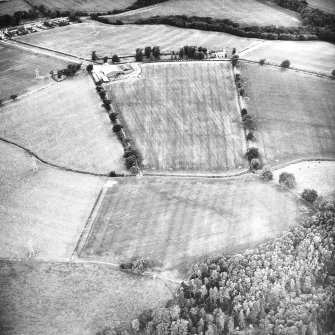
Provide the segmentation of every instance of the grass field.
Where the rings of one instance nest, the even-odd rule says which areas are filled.
[[[12,46],[0,44],[0,74],[1,78],[0,97],[3,101],[8,99],[12,94],[16,94],[20,95],[26,93],[26,92],[48,84],[52,82],[49,74],[52,69],[58,68],[60,69],[66,67],[66,61],[56,58],[50,57]],[[47,75],[48,77],[44,79],[36,79],[36,75],[35,70],[38,69],[41,76]]]
[[[280,173],[285,172],[293,173],[295,176],[297,184],[295,191],[302,193],[305,188],[312,188],[317,190],[318,194],[326,197],[335,192],[335,161],[306,161],[301,163],[293,164],[288,166],[274,171],[274,180],[278,182]]]
[[[199,0],[191,0],[187,1],[179,0],[171,0],[159,4],[143,8],[137,10],[116,15],[110,16],[112,20],[120,19],[126,22],[133,22],[138,19],[151,17],[157,15],[179,15],[196,16],[209,17],[223,19],[229,19],[242,25],[260,25],[295,26],[300,24],[299,16],[295,13],[260,1],[251,0],[247,1],[243,0],[207,0],[203,1]]]
[[[308,0],[308,3],[310,7],[312,7],[317,8],[326,12],[332,13],[335,14],[335,4],[334,0]]]
[[[31,150],[44,159],[55,164],[69,168],[98,173],[107,173],[112,170],[119,171],[124,171],[123,154],[123,148],[115,135],[112,131],[110,122],[107,114],[101,106],[101,102],[94,88],[94,84],[89,75],[81,74],[72,79],[63,81],[15,102],[5,105],[0,111],[0,135]]]
[[[322,73],[330,76],[332,71],[335,67],[335,45],[330,43],[319,41],[302,41],[298,42],[292,41],[265,41],[248,50],[239,55],[243,58],[258,61],[263,58],[272,63],[280,65],[283,60],[289,59],[291,63],[291,67],[314,72]]]
[[[116,82],[107,86],[109,94],[113,101],[115,109],[121,116],[123,122],[144,158],[145,170],[165,170],[195,172],[219,172],[246,165],[246,161],[243,156],[246,150],[246,145],[238,108],[236,91],[230,63],[208,63],[199,63],[150,64],[142,66],[142,71],[140,79],[130,81]]]
[[[18,11],[28,11],[33,8],[25,1],[23,0],[9,0],[5,1],[1,1],[0,4],[0,15],[7,15],[5,14],[12,15]]]
[[[121,180],[107,192],[82,257],[119,262],[126,261],[135,257],[147,257],[167,269],[171,267],[175,268],[182,263],[187,263],[203,257],[220,253],[239,252],[258,243],[267,238],[272,238],[296,223],[306,210],[304,206],[296,201],[292,194],[284,191],[274,185],[257,180],[252,174],[248,176],[225,180],[221,179],[197,179],[145,178]]]
[[[247,101],[250,113],[254,116],[258,125],[256,132],[257,145],[265,160],[269,163],[280,163],[300,158],[313,157],[318,158],[335,156],[334,148],[335,144],[335,117],[334,113],[335,105],[335,98],[334,94],[335,85],[334,81],[300,73],[288,70],[253,64],[243,64],[242,74],[247,81],[246,92],[249,97]]]
[[[127,7],[133,4],[136,0],[75,0],[29,0],[35,6],[44,5],[47,9],[52,10],[59,10],[63,11],[68,10],[72,11],[97,12],[104,12],[111,11],[115,9],[122,9]]]
[[[153,308],[163,305],[170,299],[176,288],[175,284],[165,283],[158,279],[153,279],[125,274],[105,265],[64,263],[44,263],[32,261],[13,262],[0,260],[0,305],[0,334],[5,335],[19,334],[50,335],[68,334],[73,335],[93,335],[107,326],[126,326],[141,313],[144,309]]]
[[[22,36],[16,39],[51,48],[85,57],[90,57],[93,50],[97,50],[97,54],[101,56],[117,54],[122,55],[135,55],[136,48],[143,48],[148,45],[159,45],[162,51],[178,50],[185,45],[201,45],[208,48],[222,48],[231,50],[234,46],[238,51],[260,42],[258,39],[253,39],[241,38],[224,33],[200,31],[196,30],[179,28],[161,25],[126,25],[120,26],[108,25],[94,22],[83,23]]]
[[[100,190],[106,179],[67,172],[48,167],[36,161],[37,167],[33,172],[33,160],[24,151],[6,143],[0,142],[1,153],[0,158],[0,192],[1,196],[0,203],[1,222],[0,229],[0,257],[26,257],[28,253],[28,246],[30,242],[36,253],[36,258],[49,259],[69,258],[72,254]]]

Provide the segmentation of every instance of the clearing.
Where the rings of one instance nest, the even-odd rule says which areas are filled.
[[[152,177],[125,179],[118,179],[118,183],[107,191],[82,256],[83,258],[104,260],[118,263],[137,257],[147,257],[166,270],[187,268],[187,264],[197,261],[201,258],[222,253],[239,252],[262,241],[279,235],[289,227],[297,224],[302,215],[308,210],[296,197],[273,184],[260,181],[253,175],[228,179],[192,178],[178,179]]]
[[[134,140],[144,159],[145,170],[155,170],[197,172],[208,172],[215,173],[246,166],[246,160],[243,156],[246,150],[246,143],[237,102],[237,96],[230,62],[193,62],[191,63],[147,64],[142,66],[142,72],[139,79],[112,83],[106,86],[110,97],[113,101],[114,108],[119,114],[122,123],[125,127],[127,136]]]
[[[272,5],[269,5],[262,1],[248,0],[249,1],[241,0],[190,0],[186,1],[180,0],[171,0],[165,2],[116,15],[108,16],[113,21],[120,19],[125,22],[133,22],[139,19],[152,17],[158,15],[162,16],[173,15],[181,15],[194,16],[209,17],[221,19],[229,19],[242,25],[253,26],[253,25],[264,26],[270,25],[285,26],[296,26],[301,24],[300,18],[297,13]]]
[[[80,56],[90,58],[93,50],[97,52],[98,56],[103,56],[107,55],[111,56],[115,53],[119,55],[135,55],[136,48],[143,48],[147,46],[159,45],[162,51],[178,50],[185,45],[197,45],[216,49],[220,48],[230,50],[234,47],[238,50],[242,50],[259,42],[261,40],[255,39],[242,38],[224,33],[216,32],[208,32],[190,29],[177,28],[164,25],[126,25],[120,26],[103,24],[95,21],[85,23],[72,25],[18,37],[17,40],[26,42]],[[72,36],[71,40],[68,36]]]
[[[52,83],[53,81],[50,77],[50,71],[57,68],[62,69],[66,67],[68,63],[64,60],[44,55],[13,46],[7,45],[0,43],[0,74],[1,78],[0,97],[3,101],[9,99],[12,94],[20,95],[30,91]],[[45,76],[45,78],[36,79],[36,69],[38,69],[40,76]]]
[[[173,295],[177,287],[175,283],[166,283],[157,278],[155,279],[125,274],[107,265],[99,264],[58,263],[29,261],[11,261],[0,260],[0,269],[1,286],[0,295],[0,334],[5,335],[19,334],[50,335],[68,334],[75,335],[90,335],[95,334],[107,326],[118,327],[128,327],[130,322],[137,317],[143,310],[164,305]]]
[[[39,157],[52,163],[70,168],[94,173],[107,174],[112,170],[124,172],[123,153],[123,148],[113,131],[108,116],[101,106],[101,101],[95,90],[94,83],[88,74],[80,74],[73,78],[62,81],[22,99],[5,105],[0,111],[0,136],[16,143],[36,153]]]
[[[1,1],[0,4],[0,15],[13,15],[15,12],[20,11],[28,11],[33,8],[25,1],[23,0],[8,0],[6,1]],[[0,58],[1,60],[1,56]]]
[[[33,247],[37,257],[43,259],[62,259],[71,257],[91,210],[106,179],[68,172],[49,167],[37,161],[20,149],[4,142],[0,142],[1,153],[0,158],[0,192],[1,196],[0,207],[1,222],[0,231],[0,257],[24,257],[28,256],[29,244]]]
[[[311,7],[317,8],[321,10],[326,12],[335,14],[335,4],[334,0],[308,0],[308,5]]]
[[[266,59],[269,63],[280,65],[283,60],[289,59],[291,63],[291,67],[309,71],[331,75],[332,70],[335,68],[335,45],[327,42],[319,41],[265,41],[243,52],[240,56],[245,59],[257,61],[261,59]]]
[[[278,182],[280,173],[285,172],[293,173],[296,179],[297,185],[295,189],[298,193],[302,193],[305,188],[312,188],[316,190],[318,194],[326,197],[333,193],[335,189],[335,161],[306,161],[299,163],[290,165],[283,168],[279,169],[273,171],[274,177],[275,182]]]
[[[265,162],[269,164],[277,164],[301,158],[333,158],[335,154],[334,148],[335,144],[335,116],[334,112],[335,106],[335,81],[293,71],[255,64],[249,64],[243,63],[241,71],[242,75],[247,81],[246,89],[247,99],[250,114],[256,119],[257,127],[255,134],[260,152]]]
[[[29,0],[34,6],[38,6],[43,5],[49,10],[56,10],[65,11],[69,10],[74,12],[77,11],[90,12],[88,13],[97,12],[104,12],[111,11],[115,9],[123,9],[133,4],[136,0],[56,0],[58,1],[52,0]]]

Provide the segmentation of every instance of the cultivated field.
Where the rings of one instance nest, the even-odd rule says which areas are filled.
[[[242,74],[247,81],[246,92],[249,97],[248,101],[249,111],[255,118],[258,126],[256,132],[257,145],[265,161],[271,164],[280,163],[300,158],[311,158],[334,157],[335,135],[335,117],[334,113],[335,105],[335,82],[329,79],[325,79],[288,70],[253,64],[242,64]]]
[[[95,334],[107,326],[126,326],[144,310],[164,305],[171,297],[176,288],[175,284],[165,283],[159,279],[153,279],[125,274],[107,265],[64,263],[48,263],[29,261],[8,261],[0,260],[0,269],[1,286],[0,293],[0,334],[5,335],[19,334],[50,335],[68,334],[75,335],[90,335]]]
[[[136,48],[143,48],[148,45],[159,45],[162,51],[178,50],[185,45],[201,45],[208,48],[221,48],[230,50],[234,47],[238,50],[242,50],[259,42],[261,40],[255,39],[240,38],[229,34],[214,32],[209,32],[179,28],[161,25],[127,25],[119,26],[102,24],[98,22],[93,22],[78,24],[23,36],[16,38],[19,40],[77,55],[84,57],[90,57],[93,50],[96,50],[97,54],[101,56],[117,54],[122,55],[135,55]]]
[[[49,74],[52,69],[58,68],[60,69],[66,67],[67,63],[63,60],[36,53],[16,47],[3,44],[0,44],[0,74],[1,78],[0,97],[3,101],[8,99],[13,94],[21,95],[30,90],[36,89],[52,82]],[[45,79],[36,79],[36,69],[38,69],[41,76],[47,76]]]
[[[311,7],[317,8],[326,12],[332,13],[335,14],[335,4],[334,0],[308,0],[308,5]]]
[[[246,146],[237,101],[237,96],[230,62],[212,63],[199,63],[148,64],[143,66],[140,78],[130,81],[116,82],[107,86],[109,96],[112,98],[115,110],[119,113],[122,121],[139,150],[143,154],[145,170],[185,171],[190,172],[219,172],[247,165],[244,156]]]
[[[135,257],[147,257],[166,269],[171,267],[175,268],[183,263],[194,262],[205,256],[244,250],[267,238],[272,238],[296,223],[307,208],[297,202],[292,194],[284,191],[272,184],[261,182],[251,175],[227,180],[200,179],[142,178],[121,180],[107,192],[82,257],[117,262],[126,261]]]
[[[0,206],[1,219],[0,232],[0,257],[27,257],[30,244],[33,248],[37,258],[48,259],[62,259],[71,257],[83,229],[100,190],[106,179],[62,171],[48,167],[34,160],[22,150],[6,143],[0,142],[1,153],[0,158],[0,193],[1,197]]]
[[[157,15],[182,15],[208,17],[223,19],[229,19],[242,25],[266,25],[293,26],[300,25],[300,17],[295,13],[260,1],[251,0],[247,1],[243,0],[207,0],[203,1],[199,0],[191,0],[187,1],[179,0],[171,0],[159,4],[116,15],[110,16],[111,20],[121,19],[126,22],[133,22],[138,19],[151,17]]]
[[[97,12],[104,12],[111,11],[115,9],[122,9],[127,7],[133,4],[136,0],[75,0],[31,0],[30,2],[35,6],[44,5],[47,9],[52,10],[59,10],[63,11],[68,10],[72,11]]]
[[[306,161],[299,163],[290,165],[286,167],[273,171],[275,181],[278,182],[280,173],[284,171],[294,174],[297,184],[295,191],[302,193],[305,188],[312,188],[317,190],[318,194],[327,197],[335,191],[335,161]]]
[[[101,102],[94,88],[94,84],[89,75],[82,74],[73,78],[57,83],[47,88],[15,102],[5,105],[0,111],[0,136],[10,140],[31,150],[48,162],[74,169],[97,173],[108,174],[111,170],[124,171],[123,154],[123,148],[112,130],[108,115],[101,106]]]
[[[240,55],[243,58],[251,60],[258,61],[261,59],[265,59],[271,63],[280,65],[283,60],[289,59],[291,63],[291,67],[309,71],[331,75],[332,70],[335,69],[335,45],[330,43],[319,41],[302,41],[298,42],[292,41],[266,41],[247,50]]]
[[[1,1],[0,4],[0,15],[7,15],[5,14],[12,15],[18,11],[28,11],[33,8],[25,1],[23,0],[9,0],[5,1]],[[1,56],[0,58],[1,60]]]

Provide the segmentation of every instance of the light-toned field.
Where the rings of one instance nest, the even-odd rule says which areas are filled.
[[[229,19],[242,25],[262,25],[293,26],[300,25],[300,18],[296,13],[259,1],[251,0],[247,1],[243,0],[207,0],[203,1],[199,0],[171,0],[155,5],[142,8],[137,10],[116,15],[110,16],[110,20],[115,20],[120,19],[126,22],[133,22],[138,19],[147,18],[158,15],[164,16],[167,15],[181,15],[194,16],[209,17],[221,19]]]
[[[136,0],[29,0],[35,6],[44,5],[47,9],[52,10],[59,10],[63,11],[68,10],[72,11],[97,12],[104,12],[111,11],[115,9],[122,9],[127,7],[133,4]]]
[[[275,64],[280,65],[283,60],[288,59],[291,63],[291,67],[309,71],[331,75],[332,70],[335,68],[335,44],[319,41],[266,41],[247,50],[240,55],[241,58],[257,61],[261,59],[265,59],[269,62]]]
[[[29,91],[51,83],[52,81],[49,74],[51,70],[57,68],[61,69],[66,67],[67,65],[66,61],[58,58],[54,58],[39,54],[13,46],[2,44],[0,44],[0,75],[1,79],[0,94],[0,99],[7,100],[13,94],[21,95]],[[36,69],[38,69],[41,76],[47,75],[47,78],[43,79],[36,79]]]
[[[302,193],[305,188],[311,188],[317,190],[318,194],[327,197],[335,191],[335,161],[306,161],[299,163],[290,165],[286,167],[273,171],[275,181],[278,182],[280,173],[285,172],[293,173],[296,179],[297,185],[295,191]]]
[[[49,259],[69,258],[72,254],[101,188],[106,180],[102,178],[67,172],[48,167],[35,160],[36,167],[33,166],[33,159],[22,150],[6,143],[0,142],[1,153],[0,158],[0,218],[1,223],[0,228],[0,257],[27,257],[30,243],[38,258]]]
[[[107,326],[126,326],[144,310],[164,305],[170,299],[176,288],[175,284],[165,283],[160,280],[125,274],[114,269],[107,265],[64,263],[44,263],[32,261],[8,261],[0,260],[0,269],[1,286],[0,293],[0,334],[5,335],[19,334],[50,335],[93,335]]]
[[[94,84],[88,74],[81,74],[73,78],[55,84],[43,90],[12,103],[6,105],[0,109],[0,136],[10,140],[27,148],[34,152],[43,159],[54,164],[84,171],[106,174],[112,170],[119,171],[124,171],[123,154],[123,148],[113,132],[108,116],[101,106],[101,101],[94,88]]]
[[[220,172],[247,165],[244,156],[246,145],[237,102],[237,96],[230,62],[213,63],[207,62],[192,63],[150,64],[142,66],[141,78],[129,81],[116,82],[107,86],[108,94],[112,99],[115,110],[119,113],[121,120],[132,139],[136,142],[136,146],[143,155],[145,170],[185,171],[190,172]]]
[[[306,209],[291,193],[284,191],[272,184],[260,181],[252,175],[226,180],[220,179],[199,179],[144,178],[120,180],[118,184],[109,189],[105,197],[83,253],[82,258],[107,260],[113,262],[121,262],[137,257],[146,257],[160,264],[165,269],[177,267],[185,263],[196,261],[204,257],[221,253],[239,252],[264,240],[278,235],[289,227],[296,224]]]
[[[23,0],[9,0],[5,1],[1,1],[0,4],[0,15],[7,15],[5,14],[12,15],[18,11],[28,11],[33,8],[25,1]],[[1,56],[0,58],[1,60]]]
[[[326,12],[332,13],[335,14],[335,4],[334,0],[308,0],[308,5],[311,7],[317,8]]]
[[[249,113],[254,117],[258,125],[255,133],[257,144],[265,161],[270,164],[281,163],[301,158],[310,158],[335,157],[335,135],[335,116],[334,112],[335,106],[335,81],[295,72],[291,70],[284,70],[277,68],[244,63],[241,70],[242,74],[247,81],[246,90]]]
[[[144,48],[149,45],[152,46],[159,45],[162,51],[178,50],[185,45],[197,45],[216,49],[221,48],[230,50],[234,47],[238,50],[244,49],[261,41],[256,39],[241,38],[228,34],[216,32],[209,32],[179,28],[161,25],[126,25],[120,26],[108,25],[93,21],[85,23],[72,25],[18,37],[18,40],[24,41],[85,57],[90,57],[93,50],[95,50],[99,56],[112,55],[116,53],[120,55],[135,55],[136,48]]]

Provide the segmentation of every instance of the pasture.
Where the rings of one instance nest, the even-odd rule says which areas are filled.
[[[49,10],[71,11],[75,12],[80,11],[92,13],[93,12],[104,12],[111,11],[115,9],[123,9],[133,4],[136,0],[56,0],[58,1],[52,0],[31,0],[30,2],[35,6],[43,5]]]
[[[283,60],[289,59],[291,63],[291,67],[314,72],[330,75],[333,69],[335,69],[335,45],[333,44],[321,41],[265,41],[241,53],[240,57],[250,60],[257,61],[261,59],[266,59],[269,63],[280,65]]]
[[[243,63],[241,71],[242,75],[247,82],[246,89],[247,101],[249,112],[256,119],[257,129],[255,133],[258,146],[265,162],[272,164],[282,163],[301,158],[334,158],[335,154],[334,148],[335,144],[335,117],[334,113],[335,105],[335,81],[297,72],[290,70],[285,70],[268,66],[262,66],[255,64],[247,64]]]
[[[142,66],[142,72],[139,79],[112,83],[106,86],[110,97],[113,101],[114,109],[118,112],[122,123],[125,127],[127,135],[134,140],[144,159],[144,165],[145,171],[157,171],[204,172],[217,173],[246,166],[246,161],[243,156],[246,150],[246,145],[237,102],[237,96],[230,62],[212,62],[196,63],[147,64]]]
[[[296,26],[301,24],[299,15],[291,11],[281,9],[280,7],[269,5],[266,2],[254,0],[244,1],[246,0],[207,0],[203,1],[199,0],[191,0],[187,1],[179,0],[172,0],[132,11],[110,16],[109,17],[112,21],[119,19],[125,22],[133,22],[139,19],[152,17],[158,15],[181,15],[194,16],[209,17],[221,19],[228,19],[245,26],[259,25],[260,26],[272,25],[283,26]]]
[[[67,63],[61,59],[39,54],[13,46],[0,43],[0,73],[1,79],[0,94],[0,98],[2,101],[9,99],[12,94],[20,95],[41,87],[47,85],[52,82],[49,74],[52,69],[58,68],[60,69],[66,67]],[[36,69],[38,69],[40,75],[47,77],[43,79],[36,79]]]
[[[106,179],[62,171],[49,167],[35,160],[20,149],[4,142],[0,142],[1,153],[0,158],[0,193],[1,197],[0,204],[1,221],[0,230],[0,258],[8,258],[13,257],[24,258],[28,255],[30,244],[39,259],[68,259],[72,254],[100,190]]]
[[[77,24],[18,37],[18,40],[23,41],[69,53],[84,57],[90,57],[93,50],[97,52],[98,56],[113,55],[113,54],[124,55],[135,55],[136,48],[143,48],[147,46],[159,45],[162,51],[178,50],[185,45],[197,45],[216,49],[220,48],[230,50],[234,47],[238,50],[242,50],[259,42],[261,40],[242,38],[224,33],[214,32],[208,32],[196,30],[179,28],[161,25],[127,25],[119,26],[102,24],[98,22],[93,21],[88,23]]]
[[[176,284],[155,279],[125,274],[108,265],[97,264],[59,263],[28,261],[18,261],[0,260],[0,269],[1,286],[0,295],[0,331],[1,335],[24,334],[40,334],[57,335],[61,334],[82,335],[90,335],[95,334],[107,326],[118,327],[128,327],[130,322],[137,317],[143,310],[164,305],[166,301],[172,298],[172,294],[176,289]]]
[[[108,116],[101,104],[100,99],[95,90],[94,83],[88,74],[80,74],[73,78],[62,81],[22,99],[4,106],[0,113],[0,136],[12,141],[34,152],[43,159],[54,164],[73,169],[95,173],[106,174],[112,170],[124,172],[123,153],[123,148],[112,130]]]
[[[335,2],[332,0],[308,0],[308,4],[310,7],[317,8],[321,10],[326,12],[335,14]]]
[[[13,15],[15,12],[20,11],[28,11],[33,8],[25,1],[23,0],[7,0],[5,1],[1,1],[0,4],[0,15]]]
[[[108,261],[116,263],[127,261],[137,257],[147,257],[165,270],[185,269],[189,263],[195,262],[202,258],[223,253],[240,252],[266,239],[277,236],[290,227],[296,225],[301,217],[307,210],[292,194],[283,190],[272,184],[260,181],[252,175],[228,179],[178,178],[173,179],[153,177],[120,180],[107,191],[82,256],[83,258]]]

